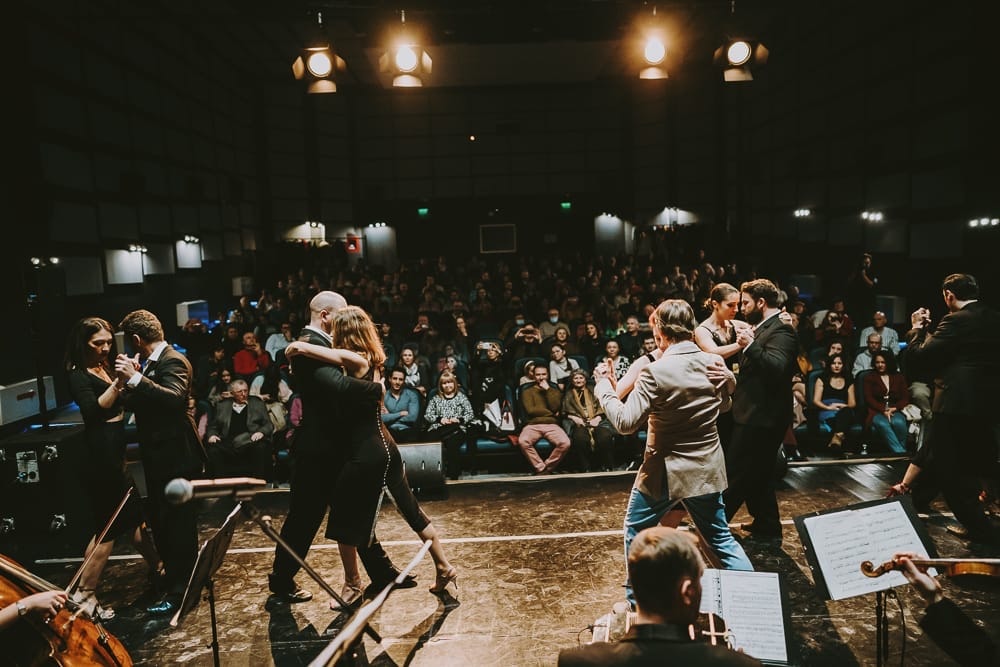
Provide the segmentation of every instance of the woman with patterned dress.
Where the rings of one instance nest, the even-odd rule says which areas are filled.
[[[469,426],[476,419],[471,404],[465,394],[460,391],[460,385],[455,374],[445,369],[438,380],[438,392],[431,397],[424,415],[427,425],[427,434],[441,441],[445,456],[445,472],[452,479],[458,479],[460,471],[459,452],[461,445],[466,439]]]
[[[457,585],[457,570],[447,559],[435,528],[418,503],[407,481],[401,457],[395,442],[381,420],[382,403],[378,401],[354,406],[346,412],[355,418],[344,424],[343,441],[350,443],[350,450],[333,486],[331,507],[336,508],[329,517],[326,536],[337,541],[344,568],[345,582],[341,596],[349,605],[361,599],[363,589],[357,561],[357,547],[370,544],[386,488],[400,513],[414,532],[423,540],[433,542],[430,551],[436,570],[436,581],[430,592],[442,595],[450,583]],[[286,357],[304,354],[341,366],[352,376],[380,382],[385,357],[376,328],[366,312],[354,305],[338,310],[333,320],[333,349],[295,340],[286,349]]]

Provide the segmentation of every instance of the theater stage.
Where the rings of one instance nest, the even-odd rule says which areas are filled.
[[[614,473],[536,477],[482,477],[448,483],[446,497],[423,498],[423,506],[443,535],[447,554],[460,570],[458,595],[442,600],[426,591],[435,578],[429,555],[416,567],[420,586],[394,592],[372,621],[382,644],[364,639],[362,665],[553,665],[560,648],[591,640],[590,626],[623,598],[624,568],[620,532],[625,503],[635,473]],[[874,594],[828,602],[817,594],[791,517],[878,498],[901,476],[905,462],[863,462],[854,460],[793,464],[778,487],[784,526],[783,543],[743,540],[757,569],[783,572],[789,595],[792,663],[802,665],[874,665],[876,656]],[[214,582],[221,665],[306,665],[331,641],[349,617],[332,611],[317,586],[301,574],[298,581],[317,595],[310,603],[290,605],[269,598],[265,576],[271,566],[273,545],[252,520],[240,524]],[[142,611],[145,565],[120,545],[101,583],[100,598],[117,610],[117,618],[107,624],[139,665],[212,665],[210,606],[203,601],[176,629]],[[947,593],[994,636],[1000,636],[1000,607],[995,579],[962,582],[941,577]],[[951,662],[917,627],[923,606],[908,586],[897,589],[905,612],[905,665],[943,665]],[[385,507],[377,531],[396,564],[406,565],[420,544],[389,504]],[[994,556],[947,533],[944,528],[951,520],[938,500],[925,523],[942,557]],[[308,560],[338,592],[343,579],[335,546],[318,538]],[[24,565],[59,585],[68,581],[78,563],[39,553]],[[202,540],[222,524],[233,503],[226,499],[202,501]],[[258,495],[253,503],[280,525],[287,507],[287,492],[275,491]],[[889,664],[899,664],[903,641],[899,608],[889,608]],[[733,525],[747,517],[741,511]]]

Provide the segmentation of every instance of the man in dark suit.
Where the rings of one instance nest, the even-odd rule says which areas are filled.
[[[703,565],[692,535],[668,527],[657,526],[641,531],[632,542],[628,557],[628,572],[635,594],[637,610],[635,623],[619,642],[599,642],[560,651],[558,658],[558,667],[585,667],[590,666],[637,667],[668,665],[691,667],[710,665],[718,667],[760,665],[759,661],[730,649],[691,639],[689,628],[697,619],[702,595],[701,580]]]
[[[259,396],[249,396],[249,388],[245,380],[237,379],[230,383],[229,388],[232,397],[224,399],[217,404],[214,415],[207,426],[205,440],[208,456],[210,474],[215,477],[249,476],[268,479],[272,460],[271,439],[274,429],[266,404]]]
[[[172,613],[179,605],[196,560],[198,547],[197,505],[193,503],[174,505],[167,502],[164,491],[168,482],[175,478],[197,478],[203,473],[206,457],[196,426],[187,409],[192,390],[193,373],[189,360],[165,341],[162,324],[152,312],[137,309],[127,315],[118,326],[125,338],[126,349],[136,354],[132,358],[120,353],[114,364],[117,376],[115,385],[124,392],[125,407],[135,414],[138,439],[151,511],[150,522],[156,546],[163,561],[165,596],[146,610],[152,613]],[[140,371],[140,360],[145,362]]]
[[[304,560],[327,511],[350,511],[350,508],[331,508],[332,484],[348,453],[348,446],[340,441],[341,421],[344,417],[340,407],[368,397],[382,397],[382,384],[346,376],[340,368],[299,354],[290,362],[302,405],[302,420],[297,428],[291,477],[289,510],[280,532],[282,538]],[[332,345],[332,323],[334,314],[348,304],[342,295],[331,291],[322,291],[310,301],[310,323],[302,329],[299,340],[327,347]],[[301,566],[279,545],[276,549],[273,570],[269,575],[269,587],[271,592],[289,602],[304,602],[313,598],[311,593],[295,584],[294,578]],[[373,535],[372,545],[358,548],[359,556],[375,587],[380,590],[399,574]],[[403,588],[416,585],[411,577]]]
[[[797,369],[797,341],[793,329],[779,318],[778,289],[769,279],[757,279],[741,285],[741,310],[747,322],[753,326],[738,333],[737,341],[741,347],[738,381],[734,395],[732,411],[734,424],[730,445],[726,455],[726,465],[729,487],[723,494],[727,521],[731,519],[745,502],[754,522],[743,527],[757,537],[781,539],[781,527],[776,497],[773,486],[775,461],[786,431],[792,420],[792,378]]]
[[[911,315],[912,328],[907,334],[908,347],[905,351],[908,371],[936,378],[932,409],[933,414],[925,446],[930,447],[930,460],[948,505],[973,540],[1000,545],[1000,529],[985,515],[979,499],[983,478],[997,479],[997,443],[994,429],[999,418],[995,403],[995,387],[1000,370],[996,349],[1000,348],[1000,312],[979,301],[979,287],[974,277],[967,274],[950,274],[942,283],[942,293],[948,312],[939,322],[933,333],[929,333],[930,311],[922,307]]]

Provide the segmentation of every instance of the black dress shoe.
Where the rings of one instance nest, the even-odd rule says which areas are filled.
[[[755,522],[748,524],[742,524],[741,528],[755,538],[768,539],[780,539],[782,536],[782,532],[780,526],[776,527],[764,527],[763,525],[759,526]]]
[[[292,580],[280,580],[272,573],[268,575],[269,587],[270,592],[279,598],[290,603],[298,603],[311,601],[313,597],[312,593],[300,587]]]
[[[376,581],[372,581],[365,589],[365,597],[373,597],[383,590],[390,582],[395,581],[396,576],[388,579],[380,579]],[[395,586],[396,589],[407,589],[417,587],[417,581],[415,575],[408,575],[404,578],[402,583]]]
[[[146,608],[147,613],[157,615],[171,614],[179,608],[182,600],[182,596],[178,594],[167,594],[159,601],[151,605]]]

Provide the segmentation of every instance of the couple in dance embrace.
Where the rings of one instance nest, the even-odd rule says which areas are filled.
[[[375,536],[375,524],[386,490],[410,527],[424,541],[431,540],[431,552],[437,575],[430,592],[443,595],[450,583],[457,587],[457,570],[447,559],[437,533],[411,491],[398,448],[381,419],[383,389],[382,374],[386,356],[374,323],[363,309],[348,305],[342,295],[324,290],[310,300],[310,321],[299,338],[285,349],[302,402],[303,416],[296,435],[295,460],[291,478],[289,511],[280,533],[284,539],[303,559],[329,507],[326,537],[337,542],[346,579],[340,596],[351,606],[365,595],[358,563],[359,556],[372,582],[369,591],[376,593],[399,575]],[[293,583],[299,565],[279,547],[269,579],[270,590],[290,602],[305,602],[313,596]],[[416,586],[411,577],[401,587]],[[341,609],[333,601],[330,608]]]

